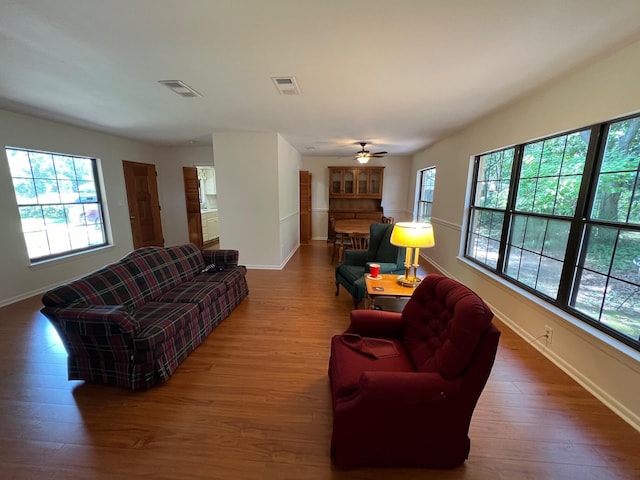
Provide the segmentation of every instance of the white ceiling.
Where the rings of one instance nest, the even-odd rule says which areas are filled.
[[[358,141],[370,142],[369,150],[386,150],[393,154],[410,154],[481,116],[521,96],[544,83],[640,38],[640,0],[138,0],[0,0],[0,107],[91,128],[121,136],[166,145],[210,143],[212,133],[224,131],[277,131],[304,155],[352,155],[359,149]],[[279,95],[270,77],[274,76],[295,76],[302,93],[298,96]],[[182,80],[202,94],[202,98],[182,98],[159,84],[159,80]]]

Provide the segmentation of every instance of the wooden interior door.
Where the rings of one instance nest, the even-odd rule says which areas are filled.
[[[311,210],[311,203],[312,199],[311,190],[311,180],[312,176],[310,172],[306,171],[300,171],[300,243],[309,243],[312,237]]]
[[[156,165],[126,161],[123,160],[123,168],[134,248],[149,246],[164,246],[164,241],[161,222],[157,182]]]
[[[201,247],[203,246],[203,237],[202,220],[200,206],[200,184],[196,167],[183,167],[183,177],[186,205],[188,225],[189,242]]]

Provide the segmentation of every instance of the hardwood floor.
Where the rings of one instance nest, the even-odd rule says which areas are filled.
[[[248,274],[250,295],[180,367],[168,383],[144,392],[66,381],[66,355],[54,330],[39,312],[39,296],[0,309],[0,479],[247,479],[251,480],[292,479],[378,480],[395,479],[640,479],[639,434],[497,320],[503,334],[494,370],[476,409],[470,430],[471,452],[466,465],[450,471],[403,469],[363,469],[344,471],[333,469],[328,456],[332,416],[327,373],[330,337],[345,330],[352,301],[343,289],[336,298],[330,244],[315,241],[300,248],[283,271],[251,270]]]

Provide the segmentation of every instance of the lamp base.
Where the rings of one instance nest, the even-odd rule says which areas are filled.
[[[400,275],[402,276],[398,276],[397,280],[398,284],[399,284],[406,287],[416,287],[421,281],[421,279],[416,276],[412,276]]]

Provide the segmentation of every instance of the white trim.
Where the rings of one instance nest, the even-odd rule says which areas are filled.
[[[462,231],[461,225],[447,221],[440,218],[435,217],[431,217],[431,224],[439,224],[447,227],[451,229],[460,232]]]

